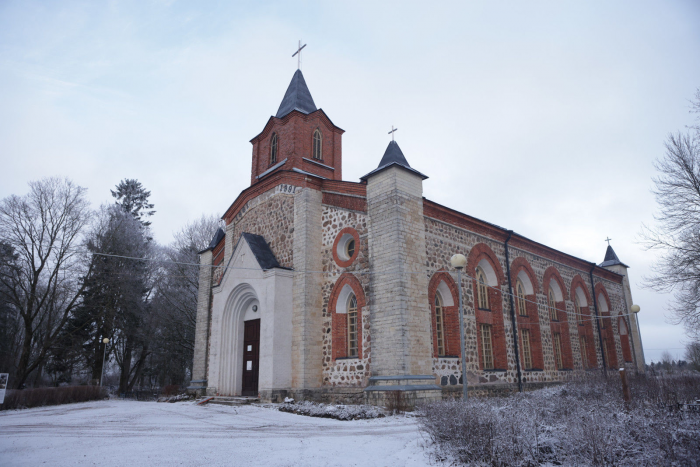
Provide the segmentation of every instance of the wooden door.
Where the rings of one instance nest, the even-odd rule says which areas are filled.
[[[259,356],[260,327],[260,319],[244,321],[244,340],[243,363],[242,396],[258,396],[258,390]]]

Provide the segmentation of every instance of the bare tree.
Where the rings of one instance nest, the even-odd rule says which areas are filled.
[[[700,341],[690,342],[686,347],[686,350],[684,358],[687,360],[693,370],[700,371]]]
[[[48,352],[79,300],[84,284],[81,278],[88,274],[91,266],[85,259],[85,251],[81,236],[90,218],[89,204],[85,198],[85,190],[66,179],[49,178],[36,182],[29,182],[30,192],[23,197],[12,195],[0,201],[0,239],[13,250],[16,257],[11,266],[0,269],[1,292],[4,296],[4,300],[18,311],[21,322],[21,345],[13,386],[20,387],[26,382],[29,375],[44,363]]]
[[[648,249],[661,251],[662,255],[659,261],[655,264],[653,276],[645,278],[645,285],[654,290],[674,293],[674,299],[670,307],[671,321],[683,325],[690,334],[700,332],[700,125],[694,125],[685,133],[670,134],[665,144],[666,150],[664,157],[655,162],[655,166],[659,173],[653,180],[655,184],[654,194],[659,207],[659,212],[655,217],[657,222],[655,227],[643,227],[642,236],[643,242]],[[690,111],[700,114],[700,89],[698,89]]]
[[[153,302],[154,312],[158,314],[159,326],[158,343],[161,362],[154,365],[160,369],[159,381],[163,384],[181,384],[191,372],[194,341],[199,273],[199,252],[208,246],[218,227],[219,220],[218,216],[202,216],[201,218],[186,225],[183,229],[176,233],[174,243],[162,249],[163,262]]]

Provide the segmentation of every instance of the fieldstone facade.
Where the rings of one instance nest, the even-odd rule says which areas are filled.
[[[213,354],[220,363],[231,349],[212,347],[212,341],[243,349],[237,337],[221,336],[211,317],[237,331],[249,320],[284,320],[262,328],[270,330],[260,337],[260,355],[275,342],[274,362],[290,361],[290,378],[266,376],[266,380],[286,387],[266,387],[259,396],[272,401],[289,396],[299,399],[383,403],[392,391],[404,392],[408,400],[423,401],[460,395],[462,383],[458,288],[463,298],[466,381],[473,394],[495,394],[570,381],[587,372],[623,367],[644,371],[642,351],[634,315],[626,266],[608,254],[602,267],[549,248],[522,236],[425,199],[421,194],[426,176],[411,168],[395,142],[391,142],[378,167],[357,182],[341,181],[341,130],[316,106],[293,106],[295,96],[288,91],[284,106],[254,140],[252,185],[241,193],[223,216],[226,225],[202,254],[192,390],[209,394],[235,395],[236,389],[224,394],[218,389],[240,387],[221,380],[228,368],[210,369]],[[312,158],[310,135],[318,129],[329,138],[321,160]],[[460,285],[449,260],[455,253],[465,254],[468,262]],[[274,132],[287,162],[268,164],[266,158],[273,146],[269,139]],[[477,306],[476,268],[485,273],[487,306]],[[261,236],[267,245],[241,248],[243,233]],[[523,353],[523,330],[530,336],[527,365]],[[243,288],[250,294],[245,306],[234,303]],[[517,281],[525,287],[523,301],[513,297]],[[243,263],[249,269],[258,282],[248,282]],[[244,369],[259,362],[244,361],[234,367]],[[231,298],[221,297],[222,290],[231,290]],[[276,279],[269,275],[276,270],[284,272]],[[261,311],[251,311],[252,304],[260,305]],[[283,307],[278,310],[261,309],[267,306]],[[289,348],[279,348],[288,338]],[[485,339],[482,328],[490,330]]]

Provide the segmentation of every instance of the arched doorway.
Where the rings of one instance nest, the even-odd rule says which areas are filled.
[[[259,368],[261,311],[258,297],[253,288],[247,283],[242,283],[235,287],[228,298],[222,318],[221,335],[221,342],[220,371],[218,393],[222,395],[252,395],[257,396]]]

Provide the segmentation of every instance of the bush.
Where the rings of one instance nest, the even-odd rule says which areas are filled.
[[[360,405],[325,404],[308,401],[295,402],[291,399],[280,406],[279,411],[314,417],[337,419],[338,420],[354,420],[378,418],[385,417],[380,409],[374,406]]]
[[[0,410],[7,410],[45,406],[52,405],[56,405],[94,400],[101,400],[107,398],[108,394],[106,389],[98,386],[69,386],[67,387],[54,387],[30,389],[18,390],[10,390],[6,392],[4,403],[0,405]]]
[[[619,378],[593,378],[557,387],[502,398],[443,401],[422,407],[421,427],[433,444],[436,459],[472,465],[509,466],[529,466],[545,464],[564,465],[693,465],[700,451],[700,413],[688,411],[685,405],[700,398],[700,377],[687,376],[656,378],[646,378],[642,376],[629,379],[633,400],[627,406],[623,401]]]

